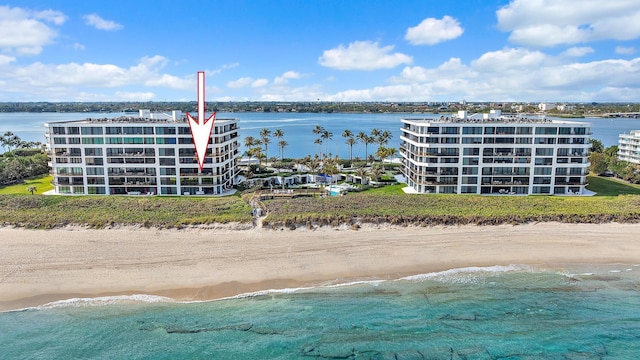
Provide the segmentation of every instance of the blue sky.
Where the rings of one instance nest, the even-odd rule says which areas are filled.
[[[311,0],[217,1],[122,0],[99,1],[23,0],[0,5],[0,102],[35,101],[195,101],[196,71],[206,71],[207,101],[458,101],[589,102],[640,102],[640,2],[636,0],[461,0],[453,1]]]

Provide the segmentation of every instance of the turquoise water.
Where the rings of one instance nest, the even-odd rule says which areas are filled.
[[[340,286],[267,292],[231,299],[197,303],[175,303],[168,299],[147,297],[108,298],[64,301],[33,309],[0,313],[0,345],[3,359],[300,359],[308,358],[355,359],[637,359],[640,352],[640,266],[611,265],[580,269],[589,272],[578,275],[556,270],[534,270],[519,266],[462,269],[407,278],[394,281],[366,282]]]

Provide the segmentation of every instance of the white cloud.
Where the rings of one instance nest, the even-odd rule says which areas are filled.
[[[274,84],[276,85],[280,85],[287,84],[289,79],[299,79],[307,76],[307,75],[299,73],[295,71],[288,71],[286,72],[280,76],[275,78],[274,80]]]
[[[144,83],[145,86],[158,87],[170,88],[175,89],[189,89],[193,88],[194,80],[186,78],[182,78],[175,76],[167,74],[155,74]]]
[[[17,59],[14,57],[0,54],[0,65],[8,64],[15,61]]]
[[[251,83],[251,87],[254,88],[258,88],[266,86],[268,83],[269,82],[268,79],[262,78],[261,79],[257,79]]]
[[[509,39],[513,43],[532,46],[547,47],[563,44],[575,44],[608,39],[623,40],[637,39],[640,35],[640,8],[636,1],[622,0],[609,0],[605,3],[591,0],[514,0],[497,11],[498,27],[504,31],[511,32]]]
[[[392,46],[387,46],[380,48],[377,42],[365,41],[355,41],[347,47],[341,44],[336,48],[324,51],[323,55],[318,60],[320,65],[341,70],[374,70],[386,68],[392,68],[402,64],[410,64],[412,61],[412,57],[401,53],[390,53],[394,47]]]
[[[631,55],[635,53],[636,51],[635,47],[630,47],[616,46],[615,51],[617,54],[626,55]]]
[[[73,46],[74,50],[83,51],[85,50],[85,46],[82,44],[76,42],[76,43],[73,44]]]
[[[213,70],[206,71],[207,74],[212,75],[216,75],[222,73],[223,70],[231,69],[239,66],[239,63],[235,62],[237,63],[225,64],[223,64],[222,67],[217,69]]]
[[[537,51],[517,48],[488,52],[464,65],[459,58],[451,58],[437,67],[407,66],[396,76],[389,79],[389,85],[372,87],[367,89],[352,89],[338,92],[323,99],[338,101],[360,101],[375,100],[398,101],[449,101],[457,99],[466,99],[472,101],[540,101],[544,99],[554,99],[558,101],[634,101],[633,95],[640,94],[640,85],[636,82],[640,75],[640,58],[629,60],[612,59],[596,61],[576,62],[576,58],[562,54],[554,56]],[[580,53],[589,53],[588,48],[577,48],[571,51],[576,55]]]
[[[36,55],[40,53],[45,45],[51,44],[57,36],[57,30],[47,24],[61,25],[65,22],[66,16],[62,13],[54,10],[36,11],[15,7],[4,6],[0,6],[0,49],[9,52],[14,52],[19,55]]]
[[[254,80],[253,78],[249,77],[242,77],[238,79],[233,81],[229,81],[227,84],[227,87],[232,88],[242,88],[247,86],[251,84]]]
[[[462,35],[464,31],[457,19],[445,15],[442,19],[430,18],[424,19],[420,24],[415,27],[408,28],[405,37],[406,40],[415,45],[434,45],[441,42],[454,39]]]
[[[509,70],[535,69],[539,67],[547,60],[547,56],[543,53],[538,51],[532,51],[525,49],[519,48],[517,49],[505,49],[497,51],[488,52],[482,55],[476,60],[472,61],[472,66],[479,71],[490,72],[496,72],[503,73]]]
[[[571,47],[562,53],[563,56],[574,57],[581,57],[594,52],[593,48],[589,47]]]
[[[95,27],[96,29],[110,31],[116,31],[122,29],[123,27],[122,25],[114,21],[110,20],[106,20],[102,18],[97,14],[93,13],[93,14],[84,15],[83,17],[85,20],[86,24]]]
[[[166,58],[159,55],[141,58],[138,63],[127,68],[109,64],[83,63],[49,64],[37,62],[24,66],[14,66],[10,64],[5,64],[0,72],[0,80],[13,84],[11,88],[2,90],[26,94],[25,100],[43,100],[52,101],[69,100],[82,101],[95,95],[99,97],[93,101],[100,100],[99,96],[103,96],[102,101],[113,99],[113,95],[90,93],[86,89],[113,88],[124,93],[135,93],[144,95],[144,100],[152,93],[144,88],[192,89],[194,83],[193,74],[186,77],[179,77],[161,72],[163,68],[168,62]],[[122,90],[123,87],[137,87],[135,91]]]

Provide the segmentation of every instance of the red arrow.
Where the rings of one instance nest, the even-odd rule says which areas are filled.
[[[202,171],[207,153],[209,142],[216,115],[215,111],[208,119],[204,120],[205,116],[205,74],[202,70],[197,73],[197,92],[198,114],[198,119],[196,120],[187,112],[187,116],[194,144],[200,170]]]

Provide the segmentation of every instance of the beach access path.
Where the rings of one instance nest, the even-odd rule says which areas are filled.
[[[0,311],[40,305],[62,299],[130,294],[148,294],[166,296],[180,301],[216,299],[260,290],[336,284],[358,280],[395,279],[405,276],[458,268],[516,264],[555,268],[573,264],[621,263],[638,266],[640,262],[640,224],[587,224],[538,223],[525,225],[408,227],[364,226],[359,230],[329,228],[288,230],[244,229],[205,227],[182,229],[151,229],[130,227],[106,229],[89,229],[78,227],[48,230],[33,230],[18,228],[0,228]]]

